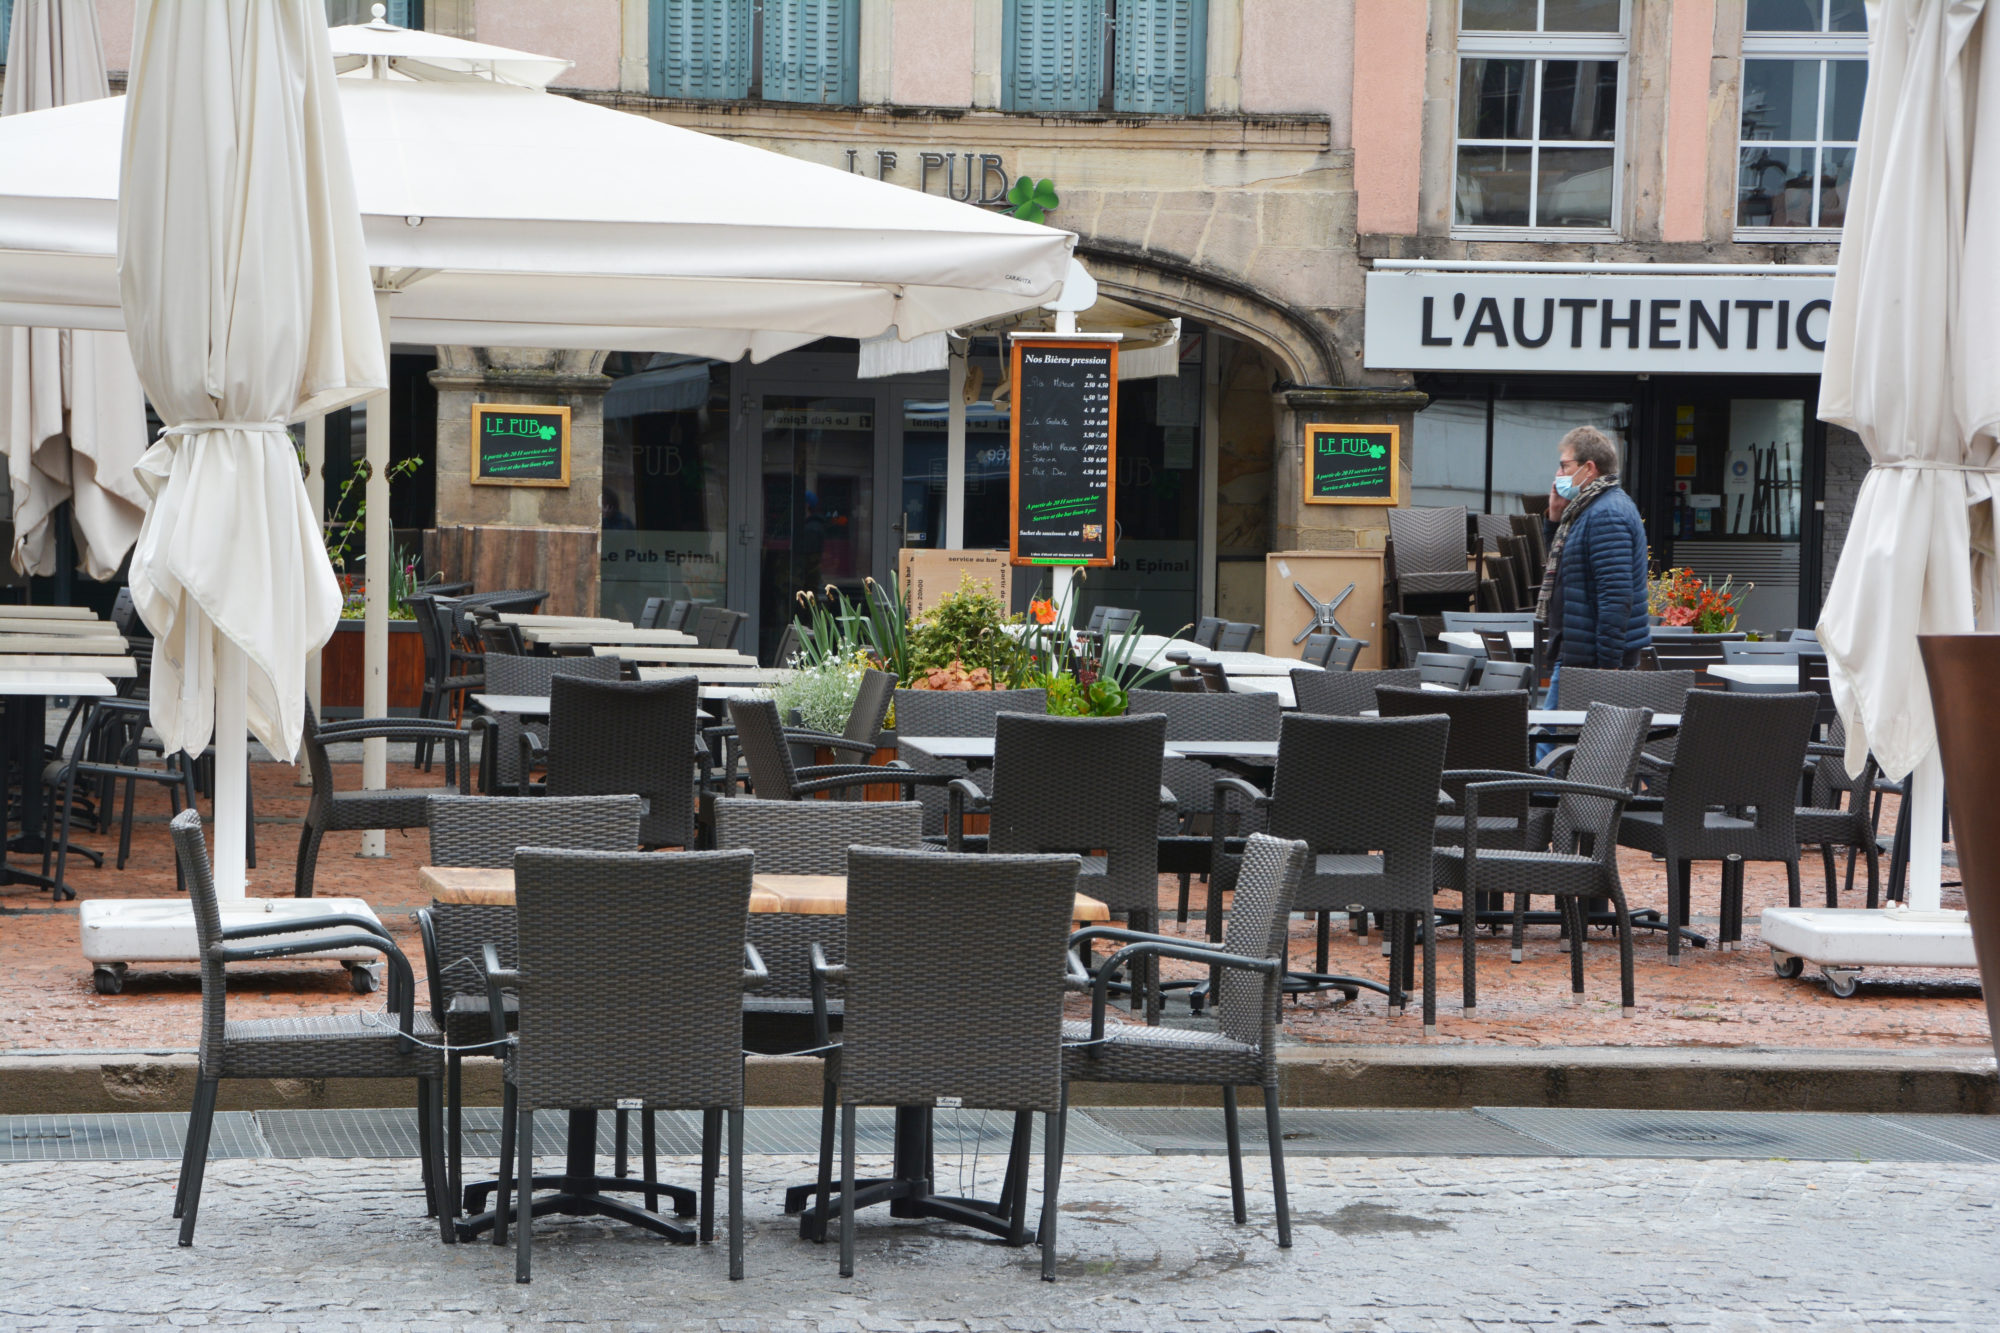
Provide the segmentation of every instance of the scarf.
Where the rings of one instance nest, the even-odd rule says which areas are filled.
[[[1566,506],[1551,541],[1536,608],[1536,618],[1547,623],[1549,605],[1555,587],[1560,558],[1568,536],[1576,520],[1601,495],[1617,487],[1618,483],[1616,476],[1600,476],[1582,489]]]

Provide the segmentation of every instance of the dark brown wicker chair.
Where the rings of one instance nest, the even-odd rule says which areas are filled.
[[[1046,715],[1046,692],[1039,689],[992,691],[945,691],[897,689],[893,694],[898,736],[992,736],[995,716],[1005,711],[1039,716]],[[900,757],[918,772],[942,774],[949,778],[968,778],[987,791],[988,772],[974,773],[965,763],[910,751]],[[921,787],[916,795],[925,808],[925,839],[941,845],[944,840],[948,801],[940,786]],[[984,812],[984,800],[968,808],[970,813]]]
[[[200,817],[191,809],[174,817],[171,827],[177,858],[193,911],[201,957],[202,1015],[197,1081],[173,1212],[180,1221],[179,1245],[192,1245],[220,1082],[229,1078],[310,1080],[365,1078],[407,1079],[416,1082],[419,1142],[428,1212],[437,1217],[445,1244],[455,1240],[441,1151],[440,1092],[444,1075],[443,1058],[435,1047],[442,1037],[430,1014],[415,1009],[412,969],[385,929],[371,918],[338,914],[223,927]],[[386,1012],[232,1021],[226,1015],[226,965],[316,952],[330,948],[378,950],[384,956],[389,975]]]
[[[480,738],[480,789],[487,795],[522,795],[526,775],[520,765],[522,734],[531,732],[541,744],[547,742],[546,716],[530,718],[511,713],[489,712],[473,719],[469,729]],[[557,675],[609,681],[620,679],[621,664],[618,658],[586,656],[534,657],[496,655],[486,661],[487,693],[494,696],[548,697],[551,680]]]
[[[639,682],[600,681],[559,674],[551,679],[546,791],[551,796],[639,795],[645,802],[639,841],[650,848],[695,846],[697,767],[701,773],[700,789],[709,787],[708,753],[696,744],[699,683],[691,676]],[[533,734],[524,734],[522,766],[529,771]]]
[[[793,801],[822,792],[852,791],[873,784],[899,784],[907,801],[920,786],[939,787],[952,780],[944,774],[925,774],[898,761],[883,765],[860,763],[795,766],[792,755],[793,736],[779,724],[777,705],[770,699],[732,698],[727,702],[736,745],[740,746],[753,794],[762,799]],[[840,739],[804,733],[818,744]]]
[[[1294,669],[1290,674],[1298,712],[1323,716],[1358,716],[1377,707],[1376,690],[1384,686],[1415,688],[1419,685],[1419,672],[1414,668],[1342,673]]]
[[[396,741],[430,740],[457,748],[456,772],[459,794],[469,793],[470,776],[469,735],[447,722],[404,718],[370,719],[320,724],[309,705],[304,711],[303,749],[313,789],[302,828],[295,872],[295,897],[312,898],[317,859],[325,833],[337,831],[426,828],[430,798],[438,794],[435,787],[336,792],[328,746],[379,738]]]
[[[1429,604],[1448,603],[1462,607],[1477,588],[1478,575],[1468,568],[1467,511],[1463,506],[1429,508],[1395,507],[1387,511],[1391,540],[1394,544],[1397,582],[1403,610],[1414,596]]]

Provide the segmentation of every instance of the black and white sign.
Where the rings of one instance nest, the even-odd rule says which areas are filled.
[[[1367,277],[1364,363],[1369,369],[1406,370],[1749,374],[1816,374],[1820,371],[1832,292],[1831,275],[1730,274],[1670,272],[1661,275],[1377,269]]]

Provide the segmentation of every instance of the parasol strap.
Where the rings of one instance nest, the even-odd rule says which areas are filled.
[[[1989,464],[1952,463],[1939,460],[1915,459],[1906,459],[1872,464],[1873,468],[1885,470],[1914,470],[1956,472],[1994,475],[2000,473],[2000,462]]]
[[[161,437],[174,436],[185,436],[221,430],[233,430],[266,433],[288,433],[288,427],[282,422],[263,421],[259,422],[218,420],[191,422],[165,428],[160,432]]]

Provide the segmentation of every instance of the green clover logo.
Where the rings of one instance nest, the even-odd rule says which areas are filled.
[[[541,439],[547,441],[555,439],[557,435],[557,428],[547,425],[539,426],[539,434]]]
[[[1368,451],[1371,458],[1378,460],[1385,456],[1386,450],[1385,446],[1377,444],[1370,446]]]
[[[1037,182],[1023,175],[1008,191],[1006,199],[1012,207],[1012,215],[1023,220],[1038,223],[1045,221],[1046,214],[1059,206],[1059,199],[1051,180],[1043,179]]]

